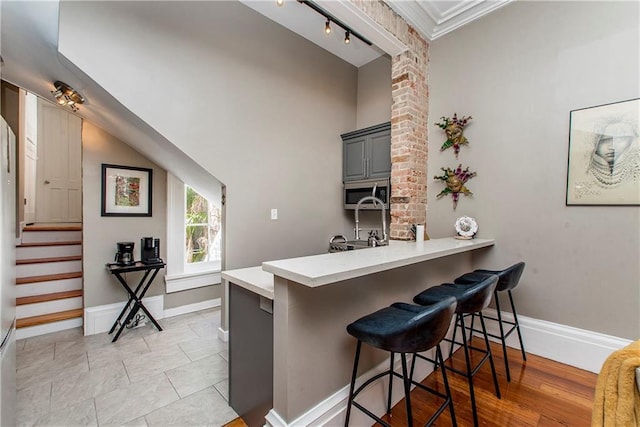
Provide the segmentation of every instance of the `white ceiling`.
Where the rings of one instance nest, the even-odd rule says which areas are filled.
[[[386,3],[429,40],[433,40],[481,17],[511,2],[512,0],[416,0],[409,1],[399,0],[387,0]]]
[[[324,34],[325,17],[295,0],[285,0],[283,7],[277,7],[274,0],[239,0],[244,4],[272,20],[296,33],[353,65],[359,67],[384,54],[386,49],[374,45],[370,46],[351,36],[351,43],[347,45],[343,42],[345,34],[343,30],[334,24],[332,33],[328,36]],[[432,41],[507,4],[513,0],[384,0],[388,5],[424,36],[428,40]],[[315,0],[315,3],[329,12],[338,10],[342,13],[333,15],[349,25],[357,32],[365,32],[365,30],[356,26],[351,22],[361,22],[362,17],[348,16],[362,13],[354,7],[349,7],[349,0]]]

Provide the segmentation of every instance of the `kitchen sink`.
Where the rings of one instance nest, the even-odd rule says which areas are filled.
[[[375,247],[369,245],[367,240],[350,240],[336,239],[332,239],[329,246],[329,252],[338,252],[356,250],[370,248]]]

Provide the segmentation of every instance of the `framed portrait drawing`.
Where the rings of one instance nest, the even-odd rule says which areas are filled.
[[[152,169],[106,164],[102,164],[102,193],[101,216],[133,216],[148,217],[152,216]]]
[[[570,126],[568,160],[566,205],[640,205],[640,141],[639,136],[640,98],[570,111]]]

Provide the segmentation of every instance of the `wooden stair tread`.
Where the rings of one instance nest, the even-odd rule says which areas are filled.
[[[83,315],[83,309],[77,309],[42,315],[24,318],[16,320],[16,328],[20,328],[39,325],[60,321],[65,320],[82,317]]]
[[[33,276],[16,278],[16,285],[40,282],[59,280],[78,278],[82,278],[82,272],[73,272],[69,273],[64,273],[52,274],[37,276]]]
[[[80,288],[79,290],[66,291],[47,294],[37,295],[32,296],[20,297],[16,298],[16,304],[17,306],[58,300],[71,298],[82,297],[83,292]]]
[[[82,231],[82,225],[60,225],[42,224],[38,225],[36,224],[34,225],[29,225],[24,227],[22,231]]]
[[[53,242],[44,242],[26,243],[22,243],[15,246],[18,248],[38,247],[57,246],[80,245],[83,243],[80,241],[55,241]]]
[[[75,255],[71,256],[54,257],[48,258],[40,258],[26,259],[16,260],[16,265],[34,264],[41,263],[59,262],[72,261],[77,261],[81,260],[81,255]]]

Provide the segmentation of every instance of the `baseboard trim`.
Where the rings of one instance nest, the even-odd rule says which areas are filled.
[[[126,303],[125,302],[111,304],[93,307],[85,308],[84,313],[85,321],[84,335],[91,335],[108,331]],[[143,298],[144,305],[156,319],[171,317],[207,309],[221,306],[221,298],[217,298],[163,310],[164,296],[160,295],[146,298]]]
[[[595,373],[599,373],[602,366],[608,356],[615,351],[624,347],[632,342],[629,340],[573,327],[527,317],[518,316],[526,352],[530,353]],[[516,331],[507,338],[507,346],[519,349],[520,347]],[[499,331],[497,323],[488,319],[487,324],[488,331],[495,334]],[[497,313],[495,309],[488,309],[483,312],[492,317],[496,317]],[[512,313],[505,312],[503,318],[513,322]]]
[[[109,331],[115,321],[122,310],[125,306],[126,302],[121,302],[106,305],[84,308],[84,335],[86,336]],[[142,298],[144,305],[155,319],[162,319],[164,316],[163,306],[164,302],[164,295]]]
[[[273,427],[324,426],[344,425],[349,393],[349,384],[338,391],[288,424],[275,410],[271,409],[265,418],[267,426]],[[381,414],[385,412],[386,400],[386,393],[388,385],[388,377],[372,384],[358,395],[357,400],[374,413]],[[389,359],[386,360],[359,377],[356,382],[356,388],[367,379],[387,369],[389,365]],[[351,412],[350,425],[371,425],[373,421],[357,409]],[[401,382],[396,377],[394,381],[393,406],[403,397]],[[399,359],[394,365],[396,370],[401,369]]]
[[[70,319],[38,325],[16,329],[16,339],[18,340],[56,332],[83,326],[83,319],[79,317],[78,318]]]
[[[275,410],[271,409],[265,418],[267,426],[275,427],[326,426],[344,425],[349,393],[349,385],[347,385],[305,413],[288,424],[284,420]],[[388,376],[370,385],[357,396],[357,400],[374,413],[381,417],[386,411],[388,382]],[[356,388],[366,380],[388,369],[389,358],[367,372],[359,376],[356,381]],[[373,421],[364,413],[356,409],[352,409],[350,419],[350,425],[372,425]],[[426,378],[433,370],[433,364],[417,361],[414,378]],[[394,376],[392,406],[396,404],[404,397],[402,380]],[[400,357],[396,357],[393,368],[397,372],[402,372]],[[424,354],[432,359],[436,353],[432,350]],[[443,345],[443,355],[448,355],[448,347]]]
[[[341,389],[318,404],[288,424],[275,410],[271,409],[265,418],[267,426],[275,427],[326,426],[344,425],[350,385],[348,384]],[[370,385],[357,396],[357,401],[363,404],[368,409],[380,417],[386,412],[388,381],[389,377],[387,376]],[[360,375],[356,380],[356,388],[368,379],[388,369],[389,365],[389,357],[367,372]],[[433,364],[418,360],[414,372],[414,379],[425,379],[433,370]],[[357,409],[352,409],[350,419],[350,425],[372,425],[373,420]],[[394,376],[392,406],[396,404],[404,397],[402,380]],[[446,360],[449,353],[450,344],[443,341],[440,348]],[[394,369],[397,373],[402,371],[400,356],[394,359]],[[435,358],[435,349],[423,353],[426,357]],[[451,338],[453,330],[453,321],[446,337]]]
[[[221,298],[216,298],[204,301],[167,309],[164,310],[164,318],[172,317],[180,315],[198,311],[221,306]]]
[[[525,347],[527,352],[588,371],[598,373],[607,357],[613,352],[630,344],[629,340],[572,327],[522,316],[518,316]],[[288,424],[273,408],[265,418],[267,426],[276,427],[324,426],[343,425],[348,401],[349,384],[313,407]],[[381,380],[367,387],[358,397],[358,401],[380,417],[385,413],[387,380]],[[352,410],[350,425],[371,425],[371,420],[359,410]],[[372,376],[386,369],[389,363],[389,358],[357,379],[356,386]],[[433,369],[426,362],[416,366],[416,378],[425,378]],[[394,383],[394,404],[402,398],[402,387],[399,379],[395,379],[399,384]],[[520,349],[518,338],[514,331],[507,340],[508,346]],[[487,330],[492,333],[498,333],[497,323],[487,319]],[[488,309],[483,313],[492,317],[496,317],[496,310]],[[507,320],[513,320],[511,313],[506,313],[502,316]],[[442,351],[444,356],[448,355],[448,347],[443,345]],[[400,370],[399,359],[395,362],[396,370]],[[452,327],[449,331],[449,337],[452,332]]]
[[[229,331],[227,330],[225,330],[221,327],[219,327],[218,330],[218,337],[221,341],[226,342],[228,342],[229,338]]]

